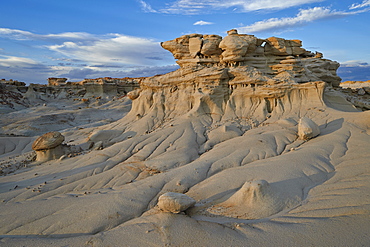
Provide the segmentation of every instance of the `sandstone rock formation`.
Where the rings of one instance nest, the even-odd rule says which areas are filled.
[[[357,89],[360,88],[370,88],[370,80],[366,81],[345,81],[340,83],[340,87],[345,88]]]
[[[370,110],[370,80],[366,81],[347,81],[340,83],[340,87],[336,90],[339,91],[346,99],[346,100],[350,102],[359,109],[364,110]]]
[[[301,106],[309,104],[322,105],[323,92],[326,86],[338,86],[340,79],[336,74],[338,63],[323,58],[302,48],[300,40],[288,40],[277,38],[259,39],[252,35],[238,34],[236,30],[231,30],[225,38],[215,35],[190,34],[162,43],[162,47],[170,51],[177,60],[181,68],[167,74],[141,79],[140,84],[140,90],[129,93],[128,97],[134,99],[131,110],[125,120],[139,121],[137,126],[147,126],[139,130],[133,127],[134,131],[139,133],[152,131],[153,127],[157,127],[176,116],[186,116],[190,117],[207,115],[211,117],[214,122],[236,119],[247,123],[252,129],[269,118],[277,120],[285,114],[292,113],[297,115]],[[210,143],[206,145],[204,151],[214,144]]]
[[[159,197],[158,200],[158,206],[162,211],[167,212],[175,213],[179,213],[186,210],[190,207],[194,206],[196,202],[194,199],[184,194],[180,193],[171,192],[167,192]]]
[[[9,80],[4,79],[0,79],[0,84],[4,84],[18,86],[25,86],[26,84],[26,83],[11,79]]]
[[[4,113],[24,108],[28,106],[27,102],[24,99],[22,93],[17,90],[17,86],[4,83],[0,83],[0,113]]]
[[[273,37],[266,39],[259,39],[252,35],[242,34],[238,34],[236,30],[230,30],[225,38],[215,35],[206,35],[196,34],[184,35],[173,40],[164,42],[161,44],[163,48],[169,50],[178,61],[176,62],[183,68],[201,66],[217,66],[221,69],[230,66],[239,66],[254,68],[268,79],[272,79],[278,81],[286,81],[289,79],[289,83],[301,83],[321,80],[336,87],[339,85],[341,79],[335,73],[340,64],[323,58],[322,55],[315,54],[302,48],[302,42],[299,40],[287,40],[280,38]]]
[[[62,144],[65,138],[64,137],[60,132],[54,131],[53,132],[49,132],[43,135],[36,139],[32,145],[32,149],[36,151],[36,161],[41,162],[43,162],[51,160],[60,158],[61,156],[65,154],[65,151]]]
[[[56,78],[52,77],[54,78],[48,78],[48,85],[50,86],[54,86],[65,85],[68,79],[66,78]]]

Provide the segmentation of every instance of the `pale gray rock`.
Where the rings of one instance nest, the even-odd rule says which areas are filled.
[[[158,202],[158,206],[161,210],[165,212],[178,213],[186,210],[190,207],[194,206],[196,202],[194,199],[184,194],[180,193],[171,192],[167,192],[159,197]]]
[[[299,121],[298,126],[298,133],[299,139],[306,140],[308,140],[317,136],[320,134],[320,130],[318,125],[310,119],[306,117],[302,117]]]

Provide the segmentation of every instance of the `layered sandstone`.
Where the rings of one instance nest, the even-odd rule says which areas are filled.
[[[161,44],[163,48],[169,50],[174,56],[181,68],[201,66],[207,67],[216,66],[221,68],[236,67],[253,68],[257,70],[259,74],[264,75],[267,79],[286,82],[288,79],[290,83],[302,83],[320,80],[337,87],[341,80],[336,74],[339,63],[323,58],[322,53],[313,53],[304,49],[300,40],[287,40],[280,38],[272,37],[265,39],[256,38],[254,35],[238,34],[236,30],[230,30],[225,38],[215,35],[208,35],[196,34],[184,35],[173,40],[164,42]]]
[[[246,119],[256,126],[268,118],[277,119],[289,113],[299,114],[299,108],[305,105],[323,105],[323,93],[326,86],[331,85],[336,87],[339,83],[340,79],[336,74],[338,63],[323,58],[321,53],[314,54],[302,48],[302,42],[298,40],[288,40],[273,37],[264,40],[257,38],[252,35],[238,34],[235,30],[231,30],[225,38],[215,35],[207,35],[197,34],[185,35],[170,41],[163,42],[162,47],[172,52],[180,66],[178,70],[162,75],[142,79],[140,83],[140,90],[136,90],[128,94],[133,101],[132,109],[127,118],[133,121],[150,122],[146,131],[152,131],[150,126],[158,126],[162,122],[177,116],[195,116],[210,115],[214,121],[228,121],[232,119]]]

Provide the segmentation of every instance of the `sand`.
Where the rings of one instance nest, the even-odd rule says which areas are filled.
[[[201,102],[188,113],[177,105],[167,117],[162,102],[158,97],[149,105],[142,104],[145,92],[132,102],[126,98],[88,106],[65,100],[56,101],[4,114],[1,118],[0,156],[3,173],[0,179],[0,246],[279,246],[367,246],[370,241],[370,112],[357,110],[332,90],[326,90],[322,98],[307,96],[310,100],[299,100],[292,94],[289,103],[281,103],[287,108],[273,111],[266,117],[257,108],[250,119],[228,117],[226,109],[222,117],[208,114]],[[80,152],[65,158],[39,163],[32,161],[34,155],[31,146],[35,138],[49,131],[59,131],[66,137],[65,144],[82,147]],[[157,206],[158,197],[167,192],[183,193],[196,200],[196,204],[184,212],[177,213],[163,212]],[[300,140],[297,135],[300,117],[307,117],[319,126],[320,134],[308,140]],[[102,143],[102,149],[86,148],[93,141]],[[232,99],[237,107],[240,95]]]

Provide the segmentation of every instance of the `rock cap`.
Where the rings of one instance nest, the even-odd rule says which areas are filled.
[[[32,149],[36,151],[42,150],[46,150],[54,148],[60,145],[65,139],[65,138],[60,132],[54,131],[53,132],[49,132],[37,138],[32,145]]]

